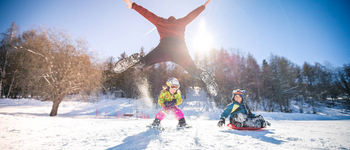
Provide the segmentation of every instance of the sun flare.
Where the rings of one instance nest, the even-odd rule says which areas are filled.
[[[195,51],[196,51],[201,54],[205,54],[206,53],[211,49],[213,48],[213,40],[212,36],[208,31],[206,28],[205,23],[203,20],[200,24],[200,25],[194,39],[194,45]]]

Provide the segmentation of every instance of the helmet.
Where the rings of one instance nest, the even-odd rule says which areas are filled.
[[[243,95],[245,92],[245,90],[236,89],[238,90],[233,90],[232,93],[232,99],[230,100],[234,101],[234,96],[236,95],[240,95],[242,98],[243,100]]]
[[[166,83],[167,85],[168,86],[172,88],[179,88],[180,86],[178,79],[177,79],[173,77],[172,77],[168,79]],[[172,87],[173,86],[175,87]]]

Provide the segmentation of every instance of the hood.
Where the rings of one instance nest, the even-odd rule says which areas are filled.
[[[242,99],[241,103],[239,104],[243,104],[244,103],[244,99],[243,94],[234,94],[233,97],[236,95],[239,95]],[[236,102],[233,98],[232,101]]]

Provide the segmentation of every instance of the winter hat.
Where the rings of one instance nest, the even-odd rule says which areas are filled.
[[[245,90],[236,89],[238,90],[233,90],[232,93],[232,99],[230,100],[235,101],[234,99],[235,95],[240,95],[241,99],[242,97],[242,103],[244,99],[243,95],[245,92]]]

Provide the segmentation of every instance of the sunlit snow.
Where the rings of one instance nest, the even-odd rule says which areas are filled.
[[[179,107],[183,112],[188,123],[194,127],[187,129],[176,129],[177,121],[171,114],[160,123],[168,129],[163,131],[147,128],[160,108],[152,104],[142,104],[149,101],[120,98],[100,98],[97,102],[65,101],[60,104],[58,115],[54,117],[49,116],[53,102],[44,102],[28,99],[0,99],[0,149],[4,150],[11,149],[91,149],[95,150],[116,149],[208,149],[299,149],[350,149],[350,115],[343,110],[328,108],[321,108],[320,114],[278,113],[256,112],[272,123],[272,126],[262,131],[243,131],[231,130],[225,127],[217,127],[218,120],[223,110],[213,102],[207,99],[203,91],[192,91]],[[132,114],[139,117],[123,117],[123,114]]]

